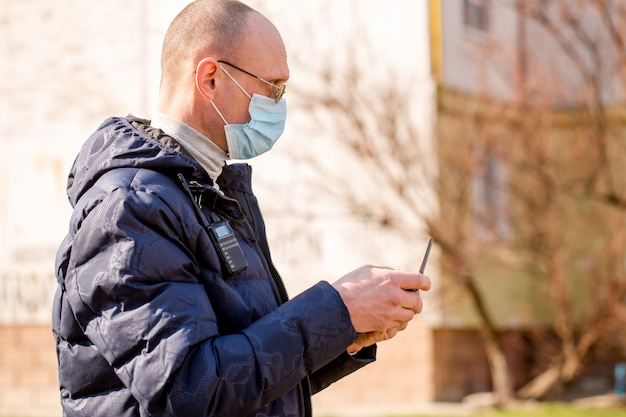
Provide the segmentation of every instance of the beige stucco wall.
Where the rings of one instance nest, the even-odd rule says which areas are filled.
[[[0,0],[0,145],[0,269],[0,414],[24,412],[60,416],[56,392],[54,347],[49,329],[52,294],[54,290],[54,254],[67,228],[70,208],[64,193],[67,172],[81,144],[105,117],[132,113],[149,118],[158,88],[160,43],[168,22],[188,2],[179,0],[106,1],[86,0]],[[310,56],[318,57],[324,47],[347,42],[350,25],[363,19],[382,60],[392,60],[424,82],[424,100],[429,94],[426,40],[425,2],[398,0],[381,9],[372,0],[338,2],[323,0],[308,2],[250,0],[252,4],[274,19],[284,36],[290,56],[307,52],[306,47],[319,51]],[[334,234],[307,237],[304,229],[297,245],[281,240],[284,225],[272,204],[280,204],[272,192],[279,188],[274,181],[288,169],[291,151],[307,149],[298,129],[300,123],[291,123],[274,151],[254,161],[257,191],[267,214],[268,231],[275,258],[292,296],[320,279],[333,280],[365,262],[410,267],[410,260],[397,251],[381,251],[372,246],[361,247],[353,242],[376,242],[371,229],[336,218],[330,223]],[[336,407],[407,406],[433,398],[428,380],[431,374],[429,329],[423,321],[381,347],[379,362],[344,381],[315,400],[321,410]],[[313,45],[299,38],[303,22],[312,18],[320,21]],[[319,255],[313,259],[298,253],[311,238],[323,242]],[[312,231],[324,230],[330,224],[313,218]],[[293,83],[306,83],[292,65]],[[321,201],[319,212],[333,211]],[[398,244],[390,237],[378,242]],[[302,115],[290,113],[292,119],[303,120]]]

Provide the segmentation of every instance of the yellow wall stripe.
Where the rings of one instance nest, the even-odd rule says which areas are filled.
[[[431,74],[437,82],[441,82],[443,63],[442,38],[442,21],[441,0],[429,0],[429,16],[430,44],[431,68]]]

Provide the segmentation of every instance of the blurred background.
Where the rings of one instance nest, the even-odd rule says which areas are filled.
[[[622,0],[388,0],[294,1],[283,0],[243,0],[275,22],[286,43],[292,77],[288,87],[289,116],[286,132],[272,151],[253,160],[255,189],[264,210],[273,257],[292,297],[319,280],[331,281],[364,263],[417,270],[430,235],[436,245],[426,270],[435,285],[425,298],[424,313],[394,339],[380,345],[378,361],[314,397],[315,414],[335,416],[458,411],[453,405],[499,406],[521,401],[570,400],[598,396],[612,405],[622,399],[626,342],[626,5]],[[68,227],[70,208],[65,195],[66,175],[81,145],[106,117],[131,114],[150,119],[158,94],[160,47],[167,25],[188,1],[0,0],[0,247],[0,414],[60,415],[53,336],[50,329],[51,302],[55,287],[54,254]]]

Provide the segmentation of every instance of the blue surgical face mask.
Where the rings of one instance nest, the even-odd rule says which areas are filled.
[[[284,131],[286,119],[286,100],[282,98],[278,104],[275,100],[258,94],[253,94],[249,107],[249,112],[251,119],[247,124],[229,124],[211,100],[211,103],[224,122],[229,156],[233,159],[249,159],[269,151]]]
[[[247,124],[229,124],[212,100],[210,102],[218,114],[223,120],[229,155],[231,159],[249,159],[269,151],[284,131],[286,119],[286,102],[284,98],[280,99],[278,103],[273,99],[257,94],[250,96],[230,73],[221,65],[219,66],[226,74],[250,100],[249,111],[251,119]]]

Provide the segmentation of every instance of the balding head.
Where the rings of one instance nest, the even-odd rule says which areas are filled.
[[[239,124],[250,121],[249,111],[250,97],[255,93],[270,97],[275,94],[274,87],[269,87],[265,80],[278,85],[285,83],[289,77],[285,46],[277,29],[267,18],[251,8],[236,0],[197,0],[189,5],[174,19],[165,36],[162,55],[162,75],[157,110],[181,121],[197,130],[223,149],[227,149],[224,127],[224,123]],[[244,69],[248,73],[238,70],[228,76],[220,63],[225,61]]]
[[[161,66],[163,80],[172,83],[185,72],[195,70],[194,66],[201,57],[209,55],[219,56],[228,59],[232,51],[236,51],[245,33],[245,26],[248,15],[255,11],[248,6],[236,0],[198,0],[193,2],[180,12],[172,22],[165,36],[162,49]]]

